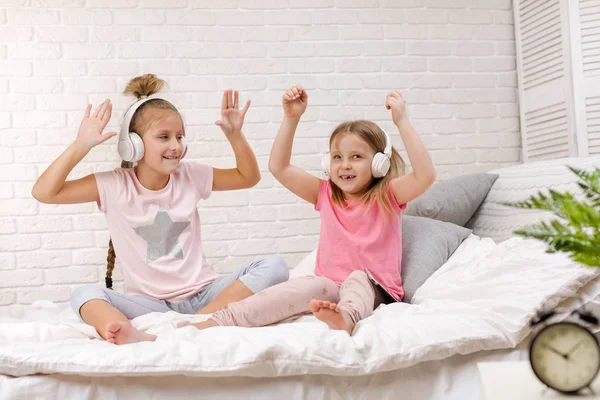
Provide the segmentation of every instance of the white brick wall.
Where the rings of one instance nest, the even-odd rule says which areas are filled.
[[[489,169],[520,162],[513,27],[510,0],[239,0],[217,1],[193,0],[77,0],[63,1],[24,0],[0,2],[0,271],[0,306],[46,299],[64,304],[74,288],[86,283],[103,283],[108,235],[102,214],[91,204],[56,206],[39,204],[30,197],[31,187],[39,175],[74,138],[87,101],[96,104],[110,96],[116,107],[109,128],[116,129],[121,113],[130,101],[119,94],[130,77],[151,71],[166,80],[186,120],[191,143],[188,159],[224,167],[233,165],[232,151],[214,121],[219,118],[220,91],[231,87],[241,90],[243,99],[253,99],[244,130],[258,157],[264,179],[252,190],[215,194],[200,207],[207,258],[221,272],[229,272],[256,254],[280,253],[293,266],[318,243],[319,219],[313,209],[280,186],[267,171],[268,155],[281,117],[280,100],[283,89],[299,81],[309,90],[310,106],[297,134],[294,162],[317,173],[328,136],[335,124],[346,119],[369,118],[393,132],[389,116],[382,105],[387,90],[400,88],[407,98],[410,116],[430,150],[440,178]],[[119,164],[114,140],[93,150],[74,171],[71,178],[114,168]],[[401,149],[401,139],[394,133],[392,142]],[[116,280],[122,276],[117,266]]]

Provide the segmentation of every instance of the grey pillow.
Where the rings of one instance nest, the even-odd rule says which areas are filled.
[[[446,222],[450,222],[461,226],[465,226],[487,195],[498,175],[482,173],[481,174],[463,175],[436,183],[418,198],[408,203],[406,208],[403,213],[404,215],[425,217]]]
[[[471,234],[471,230],[462,227],[454,224],[427,218],[402,215],[402,263],[401,274],[405,296],[404,301],[410,303],[415,292],[425,281],[447,261],[461,243]]]

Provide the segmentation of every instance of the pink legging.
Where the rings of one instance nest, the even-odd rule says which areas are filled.
[[[385,292],[373,283],[363,271],[353,271],[341,286],[328,278],[316,276],[310,276],[293,279],[268,288],[256,294],[241,301],[229,304],[228,308],[217,311],[212,315],[211,319],[222,326],[260,327],[284,321],[290,321],[310,312],[310,299],[326,300],[340,305],[338,306],[348,313],[354,324],[371,315],[374,309],[385,300],[386,296]]]

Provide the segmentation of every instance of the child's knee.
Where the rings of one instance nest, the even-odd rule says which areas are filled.
[[[86,303],[91,300],[98,299],[104,300],[110,303],[110,298],[106,295],[105,290],[108,290],[95,285],[88,285],[76,289],[70,297],[70,304],[73,309],[77,315],[81,318],[80,312],[80,308]]]
[[[270,281],[269,287],[286,281],[289,279],[289,271],[287,262],[281,257],[276,255],[272,255],[264,258],[262,262],[265,262],[268,269],[268,277]]]
[[[315,283],[313,290],[314,293],[312,297],[316,299],[329,301],[334,302],[339,302],[339,286],[335,282],[328,278],[324,277],[317,277],[311,281]]]
[[[369,280],[369,278],[365,271],[360,270],[356,270],[351,273],[350,274],[346,280],[352,279],[354,280],[365,281],[365,282]]]

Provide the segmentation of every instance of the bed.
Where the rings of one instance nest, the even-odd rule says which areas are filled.
[[[398,303],[380,306],[370,318],[361,321],[353,338],[342,332],[328,330],[325,325],[308,315],[293,323],[252,329],[224,327],[198,331],[191,327],[175,329],[176,323],[189,317],[173,313],[145,315],[132,321],[136,327],[158,334],[157,342],[118,346],[101,341],[94,329],[79,322],[71,310],[62,308],[50,302],[38,302],[30,306],[0,310],[0,399],[220,398],[307,398],[348,399],[352,398],[481,399],[482,393],[476,364],[481,361],[526,359],[530,319],[538,310],[559,305],[565,312],[556,318],[565,318],[570,310],[585,304],[592,310],[600,310],[600,280],[596,270],[575,264],[565,254],[546,254],[543,243],[505,235],[522,223],[547,218],[547,214],[506,209],[501,203],[549,187],[572,191],[575,182],[564,166],[574,165],[586,168],[600,164],[600,157],[591,157],[522,165],[495,171],[499,175],[477,212],[469,222],[474,233],[463,241],[450,258],[419,287],[410,303]],[[309,255],[294,274],[305,274],[312,261]]]

